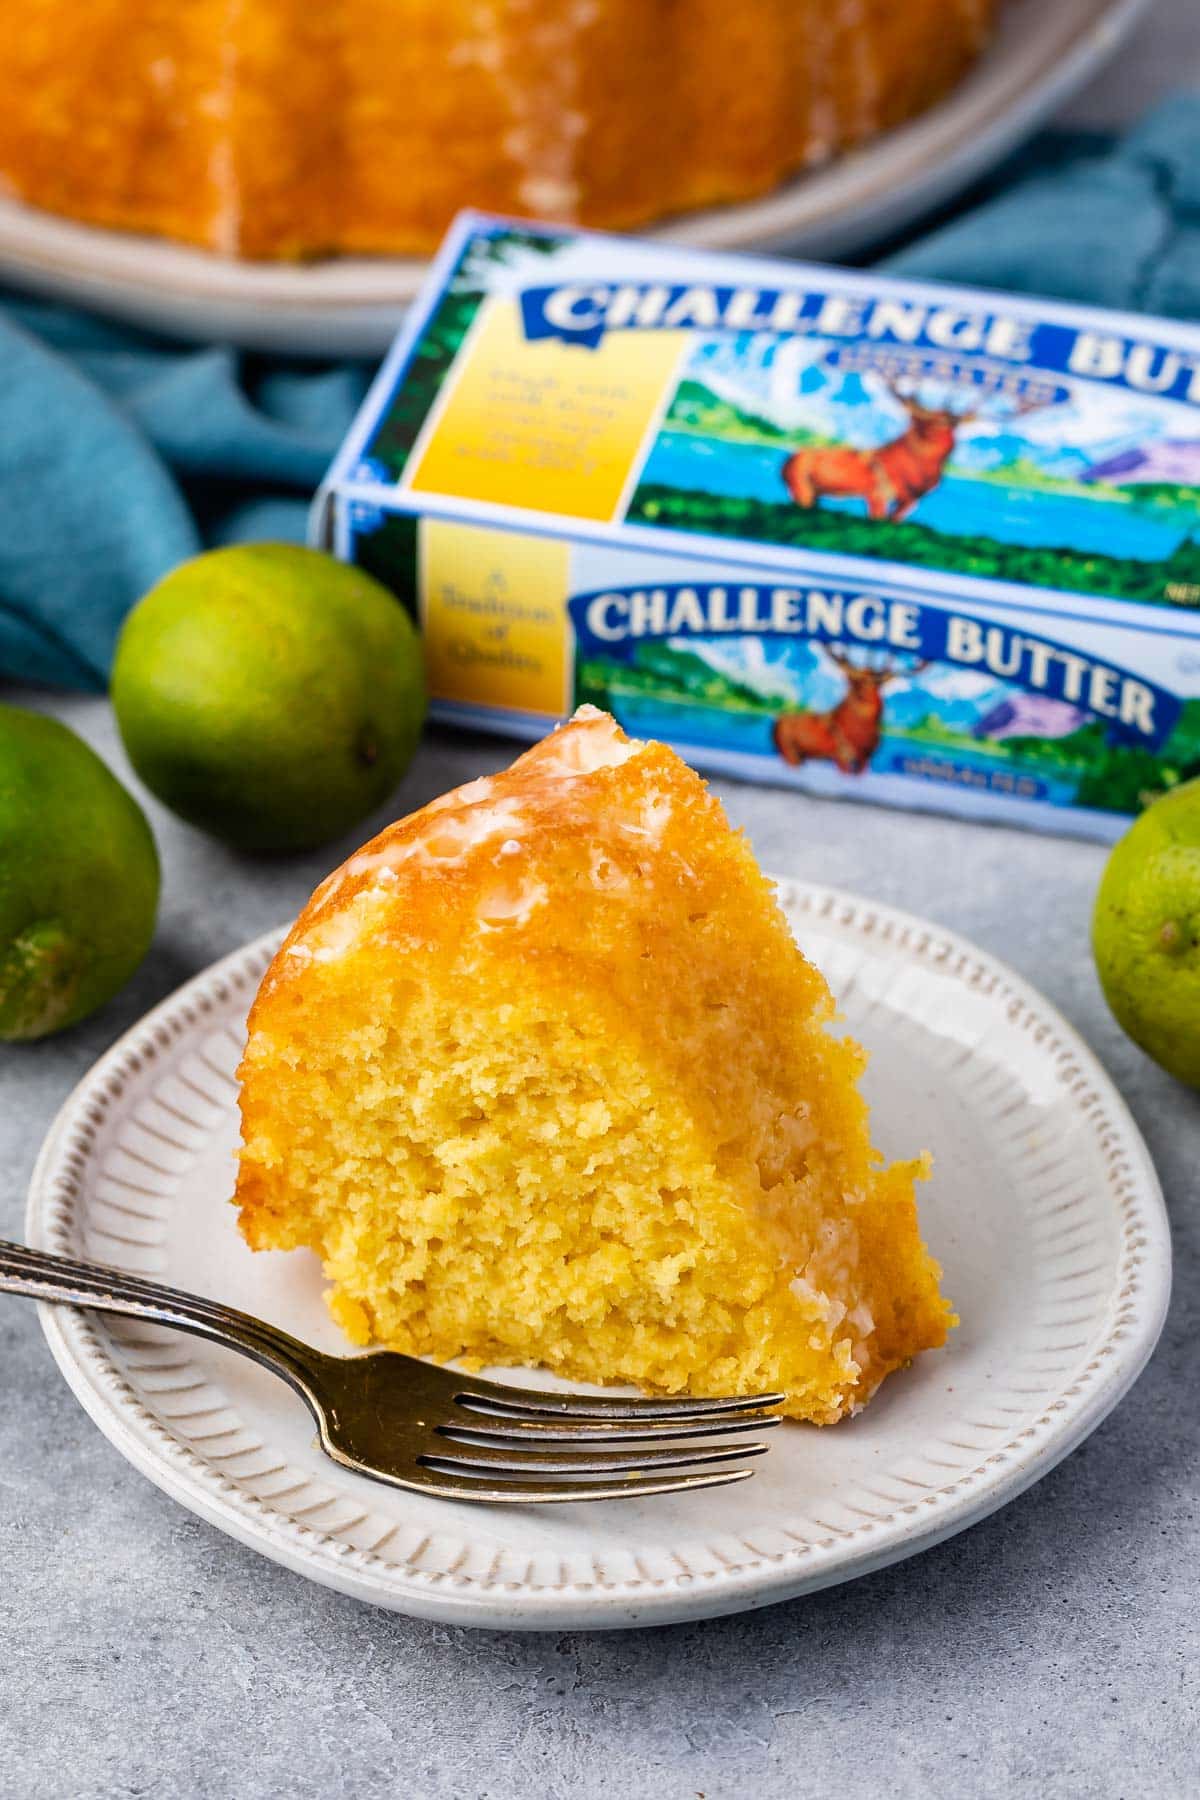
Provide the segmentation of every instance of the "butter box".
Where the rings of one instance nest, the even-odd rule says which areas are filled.
[[[736,258],[467,214],[457,221],[315,502],[313,539],[380,577],[415,614],[424,631],[435,717],[534,738],[584,700],[609,708],[632,734],[663,737],[701,767],[818,791],[1111,838],[1152,795],[1200,771],[1200,330],[1175,323],[794,263]]]

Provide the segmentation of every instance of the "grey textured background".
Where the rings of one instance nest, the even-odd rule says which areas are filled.
[[[30,1304],[0,1300],[0,1792],[10,1800],[98,1800],[109,1797],[424,1796],[519,1800],[838,1795],[840,1800],[950,1796],[1193,1797],[1200,1793],[1200,1099],[1175,1085],[1125,1041],[1107,1016],[1086,950],[1090,902],[1104,854],[1096,847],[731,785],[716,784],[767,868],[855,888],[965,931],[1041,986],[1098,1051],[1132,1106],[1164,1177],[1176,1240],[1176,1295],[1161,1348],[1135,1391],[1079,1452],[1006,1511],[923,1557],[852,1585],[742,1618],[641,1633],[534,1636],[465,1632],[375,1612],[284,1572],[190,1517],[132,1471],[84,1417],[53,1368]],[[116,1034],[192,972],[295,910],[339,850],[273,864],[235,859],[149,805],[167,869],[159,939],[138,977],[104,1014],[62,1039],[0,1053],[0,1234],[21,1235],[24,1188],[41,1138],[63,1096]],[[1200,67],[1198,0],[1175,0],[1075,116],[1108,119]],[[498,740],[431,735],[397,800],[396,811],[509,759]],[[126,774],[102,702],[55,706]]]

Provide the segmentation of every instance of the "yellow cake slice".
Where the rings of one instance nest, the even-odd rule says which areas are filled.
[[[242,1078],[243,1143],[236,1200],[252,1248],[314,1248],[331,1282],[330,1309],[351,1338],[434,1358],[540,1366],[572,1378],[699,1394],[786,1391],[790,1415],[827,1424],[856,1409],[890,1371],[944,1339],[950,1318],[919,1230],[913,1190],[926,1158],[886,1166],[870,1142],[859,1045],[829,1030],[834,1007],[826,981],[798,950],[768,882],[700,778],[662,744],[629,740],[609,716],[587,707],[501,774],[465,785],[384,831],[320,885],[267,972],[251,1014]]]

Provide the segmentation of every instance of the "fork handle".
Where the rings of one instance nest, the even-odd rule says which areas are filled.
[[[306,1399],[311,1399],[321,1353],[271,1324],[223,1304],[105,1266],[76,1261],[0,1240],[0,1290],[50,1303],[65,1304],[141,1319],[185,1331],[246,1355],[288,1380]]]

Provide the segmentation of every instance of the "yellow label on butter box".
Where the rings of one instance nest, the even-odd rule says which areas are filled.
[[[419,561],[419,595],[430,691],[439,699],[478,703],[553,716],[569,711],[571,672],[565,599],[569,590],[569,545],[562,541],[429,519],[421,525]]]
[[[584,519],[607,522],[618,514],[629,476],[688,340],[687,333],[615,334],[594,350],[549,339],[531,346],[525,343],[516,302],[495,297],[485,304],[468,338],[403,485],[413,491],[537,509]]]

